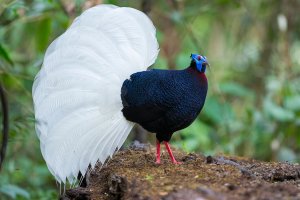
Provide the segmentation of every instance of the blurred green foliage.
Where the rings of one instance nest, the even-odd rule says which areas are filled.
[[[299,33],[300,19],[299,15],[300,1],[277,0],[263,1],[241,0],[215,0],[149,1],[144,5],[141,1],[112,0],[103,2],[151,10],[149,14],[157,28],[161,52],[154,68],[165,68],[178,69],[186,67],[190,63],[189,54],[198,52],[207,56],[212,67],[207,73],[209,84],[209,92],[204,109],[197,120],[189,127],[174,135],[172,143],[187,151],[202,152],[206,154],[224,153],[247,156],[267,160],[299,162],[300,142],[299,128],[300,124],[300,44]],[[42,158],[34,128],[34,119],[31,94],[31,89],[34,78],[42,63],[44,52],[53,39],[64,32],[74,18],[87,8],[103,1],[99,0],[86,1],[82,0],[0,0],[0,80],[6,89],[9,101],[10,113],[10,127],[8,153],[4,167],[0,174],[0,199],[57,199],[58,187],[49,172]]]

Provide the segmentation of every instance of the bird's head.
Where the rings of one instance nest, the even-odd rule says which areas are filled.
[[[209,64],[206,57],[199,54],[191,54],[191,56],[190,56],[192,60],[191,61],[190,67],[191,65],[191,67],[195,67],[198,71],[204,73],[206,70],[206,66],[209,66]]]

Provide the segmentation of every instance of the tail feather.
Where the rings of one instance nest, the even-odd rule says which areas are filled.
[[[42,68],[36,77],[33,86],[33,94],[36,122],[36,131],[39,138],[42,154],[50,171],[59,183],[68,181],[72,183],[80,172],[85,174],[90,164],[93,168],[97,162],[103,163],[123,144],[134,124],[126,120],[121,112],[122,106],[120,94],[123,81],[133,73],[143,70],[155,62],[158,52],[158,45],[155,34],[155,28],[149,18],[142,13],[132,8],[122,8],[111,5],[100,5],[85,11],[81,16],[77,17],[67,31],[50,44],[46,52]]]

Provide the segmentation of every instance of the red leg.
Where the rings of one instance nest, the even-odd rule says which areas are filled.
[[[175,164],[182,164],[180,162],[176,161],[175,157],[173,155],[172,151],[168,142],[164,141],[164,143],[168,152],[172,162]]]
[[[160,164],[160,143],[157,139],[156,150],[156,164]]]

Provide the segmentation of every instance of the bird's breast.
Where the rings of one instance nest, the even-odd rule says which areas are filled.
[[[152,71],[139,72],[131,75],[130,79],[124,81],[121,92],[121,96],[123,105],[123,113],[126,119],[138,123],[151,132],[173,132],[186,127],[193,122],[203,107],[205,101],[207,90],[207,83],[205,75],[203,77],[185,70],[150,70]]]

